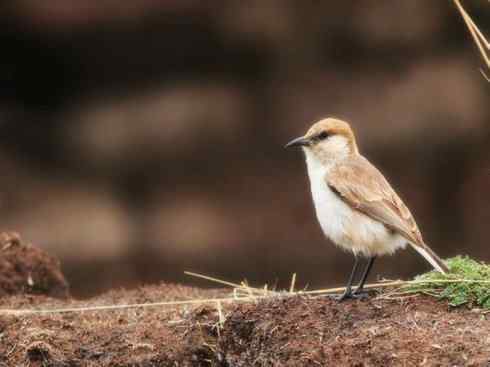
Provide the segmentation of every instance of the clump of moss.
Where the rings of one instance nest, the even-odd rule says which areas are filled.
[[[451,271],[447,275],[433,271],[417,276],[414,283],[407,285],[409,291],[425,293],[435,296],[439,298],[448,300],[451,306],[455,306],[467,305],[471,307],[478,307],[490,309],[490,265],[474,260],[467,256],[456,256],[445,261]],[[420,281],[420,283],[415,282]]]

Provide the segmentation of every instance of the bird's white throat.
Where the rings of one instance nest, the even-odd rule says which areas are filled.
[[[336,234],[343,231],[342,224],[342,217],[349,214],[346,206],[327,185],[326,180],[328,173],[332,166],[323,164],[311,151],[305,149],[306,162],[308,175],[310,183],[312,197],[318,221],[324,233],[335,242]]]

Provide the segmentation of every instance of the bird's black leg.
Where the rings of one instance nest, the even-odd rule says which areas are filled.
[[[373,257],[370,257],[366,266],[364,272],[360,281],[359,284],[356,289],[353,293],[354,296],[359,295],[363,293],[363,288],[365,283],[372,268],[374,262],[376,258],[376,256],[371,256]]]
[[[352,284],[356,276],[358,268],[359,263],[359,259],[356,255],[355,260],[355,262],[353,266],[352,271],[350,275],[344,292],[338,299],[339,302],[349,298],[352,298]]]

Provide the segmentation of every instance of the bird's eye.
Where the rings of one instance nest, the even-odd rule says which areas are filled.
[[[320,140],[324,140],[324,139],[328,138],[329,134],[325,131],[324,131],[318,135],[318,139]]]

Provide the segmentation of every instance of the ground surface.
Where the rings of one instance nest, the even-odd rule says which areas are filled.
[[[0,296],[15,294],[42,294],[54,297],[65,298],[69,296],[69,291],[68,284],[61,271],[59,262],[38,248],[29,244],[24,243],[17,233],[9,233],[5,232],[0,234]]]
[[[255,302],[223,304],[219,313],[217,304],[166,306],[95,311],[20,315],[0,313],[0,366],[229,366],[488,366],[490,362],[490,315],[465,309],[450,309],[446,304],[424,296],[392,300],[373,297],[368,300],[339,303],[327,297],[312,298],[283,296]],[[23,286],[5,293],[0,300],[0,309],[48,309],[72,307],[143,303],[230,296],[229,290],[205,290],[177,285],[161,284],[133,290],[115,290],[92,299],[79,301],[68,298],[54,298],[49,296],[60,294],[45,287],[31,295],[31,287]],[[26,260],[30,251],[38,252],[38,259],[51,264],[54,260],[34,248],[17,245],[8,250],[20,252]],[[21,284],[22,272],[17,272],[17,281]],[[30,272],[26,272],[24,281],[27,285]],[[56,288],[60,288],[58,283],[50,282]],[[35,269],[44,268],[38,263]],[[2,274],[0,279],[9,278]]]

